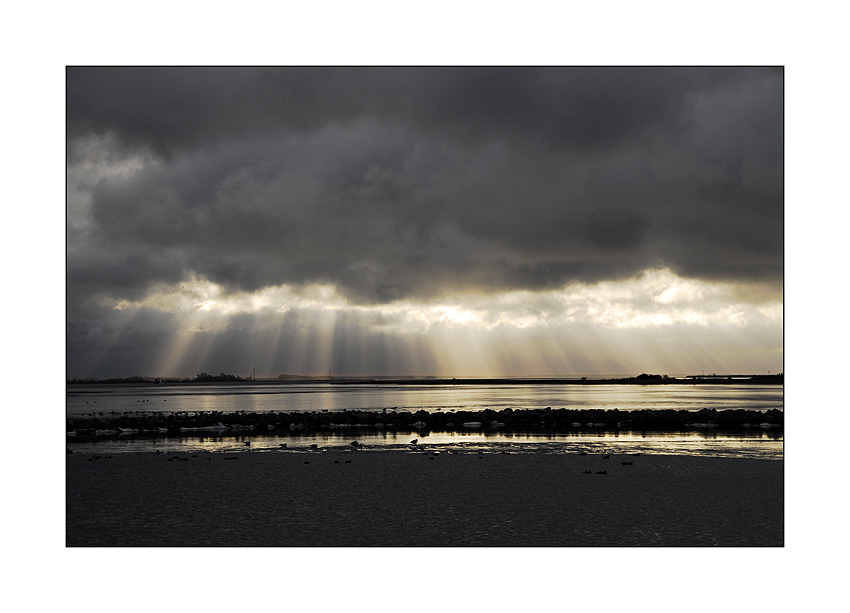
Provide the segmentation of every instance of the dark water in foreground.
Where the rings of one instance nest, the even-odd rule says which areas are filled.
[[[550,385],[385,386],[375,385],[336,386],[326,383],[311,384],[178,386],[174,385],[69,385],[66,408],[68,417],[139,413],[199,412],[340,411],[349,409],[378,410],[389,407],[410,411],[464,410],[553,408],[642,410],[651,409],[699,410],[704,408],[766,410],[783,408],[783,386],[743,385],[681,385],[647,386],[621,385],[566,386]],[[69,438],[66,445],[76,453],[181,452],[320,453],[324,450],[353,450],[350,444],[355,440],[364,445],[360,452],[383,450],[421,453],[423,448],[438,452],[481,453],[640,453],[776,459],[784,457],[782,428],[695,429],[683,432],[640,432],[614,431],[582,426],[568,432],[481,430],[467,432],[402,429],[390,431],[363,427],[295,434],[285,431],[252,431],[216,433],[108,436],[86,441]],[[419,441],[415,447],[409,443],[414,437]]]

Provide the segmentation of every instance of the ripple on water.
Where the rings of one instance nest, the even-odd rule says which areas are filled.
[[[76,453],[152,453],[156,451],[172,453],[202,451],[226,453],[320,453],[324,451],[366,452],[385,451],[399,452],[557,454],[561,453],[616,454],[655,454],[764,459],[783,459],[783,438],[779,436],[704,436],[692,433],[666,433],[584,437],[530,436],[519,437],[472,435],[433,435],[420,438],[417,445],[411,445],[409,432],[396,437],[316,435],[296,437],[259,434],[220,436],[159,436],[101,437],[95,440],[68,440],[66,447]],[[355,450],[351,444],[356,439],[362,446]]]

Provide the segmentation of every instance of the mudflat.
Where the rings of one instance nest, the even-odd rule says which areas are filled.
[[[784,461],[655,455],[493,454],[433,454],[418,452],[370,451],[297,453],[265,452],[174,454],[118,454],[93,460],[91,455],[66,455],[66,546],[173,547],[221,546],[328,547],[459,547],[729,546],[780,547],[784,545]]]

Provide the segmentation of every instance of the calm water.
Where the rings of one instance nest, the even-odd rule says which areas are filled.
[[[181,411],[264,412],[362,409],[371,410],[395,407],[399,410],[463,410],[543,408],[618,409],[625,411],[648,409],[698,410],[704,408],[765,410],[783,407],[783,387],[758,385],[675,385],[653,386],[623,385],[494,385],[434,386],[339,385],[316,383],[293,385],[224,385],[194,386],[160,385],[120,385],[68,386],[66,408],[69,416],[98,412],[153,411]]]
[[[645,409],[699,410],[704,408],[765,410],[783,407],[783,386],[725,385],[676,385],[654,386],[614,385],[517,385],[417,386],[337,385],[319,383],[291,385],[221,385],[199,386],[159,385],[68,385],[66,411],[70,417],[129,412],[220,411],[224,412],[339,411],[347,409],[380,410],[387,408],[414,411],[544,408],[615,409],[626,411]],[[431,450],[446,452],[575,453],[581,452],[658,453],[742,457],[783,458],[782,428],[723,431],[708,429],[680,433],[606,432],[584,427],[563,434],[492,432],[379,431],[374,428],[354,428],[301,435],[279,432],[243,432],[221,436],[112,436],[94,442],[70,441],[68,446],[76,452],[201,451],[280,452],[283,443],[288,452],[314,453],[334,449],[350,449],[350,441],[357,440],[367,446],[365,450],[410,450],[409,440],[416,437]],[[318,452],[308,448],[311,443],[319,446]]]

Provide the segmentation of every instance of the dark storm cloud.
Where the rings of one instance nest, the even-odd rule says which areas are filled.
[[[686,96],[765,77],[764,71],[732,69],[644,68],[310,68],[80,68],[68,68],[67,87],[69,135],[115,132],[127,145],[149,146],[162,155],[242,135],[313,131],[331,123],[344,123],[364,116],[413,126],[419,133],[435,133],[479,141],[501,137],[580,148],[610,145],[630,139],[653,127],[676,126]]]
[[[91,183],[85,235],[69,231],[69,293],[135,297],[153,285],[198,275],[237,291],[282,284],[333,283],[354,302],[379,303],[407,297],[430,298],[447,291],[556,288],[572,281],[591,282],[633,275],[648,267],[667,266],[683,275],[729,281],[768,281],[781,288],[783,208],[783,77],[780,69],[345,68],[325,69],[70,68],[67,75],[69,168],[82,170],[91,159],[92,142],[109,143],[112,160],[143,159],[142,170],[108,174]]]

